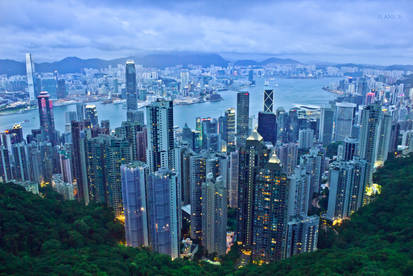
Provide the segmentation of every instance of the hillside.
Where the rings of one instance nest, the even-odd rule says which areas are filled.
[[[48,189],[42,190],[43,198],[27,192],[21,187],[11,184],[0,184],[0,275],[184,275],[375,275],[413,275],[413,154],[408,158],[391,159],[375,176],[375,181],[383,186],[382,193],[369,205],[361,209],[340,227],[335,228],[339,234],[328,237],[323,243],[326,248],[310,254],[301,255],[281,262],[259,267],[252,265],[237,271],[233,269],[234,263],[229,256],[221,267],[182,260],[171,261],[168,256],[156,254],[144,249],[127,248],[119,244],[123,242],[123,229],[109,210],[99,205],[83,206],[75,202],[63,201],[60,196]],[[321,235],[325,240],[327,235]]]

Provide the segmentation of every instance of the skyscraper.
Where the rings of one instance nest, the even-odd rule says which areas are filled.
[[[34,70],[34,64],[32,60],[31,53],[26,53],[26,68],[27,82],[28,86],[29,98],[30,102],[34,102],[36,98],[35,97],[35,89]]]
[[[202,185],[206,179],[206,157],[200,155],[196,156],[190,156],[190,180],[191,202],[191,238],[195,240],[202,240]]]
[[[329,108],[322,107],[321,110],[320,124],[319,133],[319,142],[323,143],[324,147],[325,146],[331,143],[332,139],[333,131],[334,111]]]
[[[318,232],[319,226],[319,217],[315,215],[313,216],[296,217],[289,221],[287,226],[286,241],[286,250],[284,258],[288,258],[301,253],[305,253],[312,252],[317,250]]]
[[[105,171],[106,179],[108,184],[106,193],[108,198],[107,203],[108,206],[113,208],[116,216],[119,216],[123,214],[122,198],[121,181],[121,172],[120,168],[122,164],[126,164],[131,162],[132,156],[131,152],[131,148],[128,141],[114,137],[110,137],[110,143],[107,147],[107,155],[105,159]]]
[[[308,149],[312,147],[314,142],[314,131],[311,129],[300,129],[299,132],[299,145],[298,143],[299,149]]]
[[[334,136],[334,140],[337,141],[344,141],[345,137],[351,136],[351,133],[353,125],[354,116],[356,105],[356,104],[345,102],[341,102],[343,103],[336,103],[335,121]]]
[[[222,176],[215,177],[211,171],[206,177],[206,181],[202,185],[202,243],[209,254],[215,253],[220,256],[225,255],[226,249],[226,238],[227,216],[227,190]]]
[[[86,146],[87,138],[91,138],[90,129],[90,122],[78,121],[72,121],[71,125],[72,141],[72,156],[73,172],[74,181],[76,186],[75,193],[76,197],[79,201],[83,202],[87,205],[89,202],[89,191],[88,186],[87,171]]]
[[[352,160],[355,155],[357,155],[358,141],[357,139],[348,137],[344,139],[344,150],[343,159],[344,161],[348,161]]]
[[[126,242],[128,246],[139,247],[143,246],[148,247],[149,245],[148,217],[147,202],[147,195],[146,188],[148,170],[147,165],[138,161],[132,163],[121,165],[122,195],[125,218],[125,232]]]
[[[95,105],[93,105],[89,104],[85,106],[85,119],[89,121],[90,121],[92,127],[97,127],[99,126],[99,122],[98,117],[97,110]]]
[[[253,222],[255,217],[254,214],[254,197],[256,189],[255,188],[256,181],[254,180],[259,169],[264,167],[268,160],[269,151],[265,146],[263,142],[263,138],[259,135],[257,131],[253,130],[252,134],[247,139],[245,145],[239,149],[239,181],[238,192],[239,190],[238,199],[238,218],[237,241],[246,253],[245,255],[251,254],[253,242]]]
[[[230,158],[229,163],[229,182],[228,189],[229,203],[229,207],[234,208],[238,208],[238,188],[239,182],[238,184],[239,178],[239,160],[238,151],[235,151],[230,153],[229,158]]]
[[[262,136],[264,141],[272,143],[274,145],[276,145],[277,139],[277,127],[276,116],[274,113],[270,112],[259,112],[258,115],[258,126],[257,130],[260,135]]]
[[[238,92],[237,95],[237,111],[236,109],[237,117],[237,144],[239,145],[245,142],[246,138],[248,137],[249,129],[249,93],[247,92]]]
[[[366,185],[368,181],[368,175],[367,175],[369,167],[367,161],[356,158],[358,159],[350,161],[337,161],[331,164],[329,175],[329,189],[328,208],[326,217],[331,220],[340,219],[348,217],[354,212],[358,210],[362,205],[364,198],[364,193]]]
[[[146,108],[147,114],[147,135],[148,141],[147,158],[147,162],[149,166],[149,170],[152,172],[156,171],[160,168],[165,168],[174,169],[174,143],[173,120],[173,105],[172,101],[158,99]]]
[[[288,142],[288,138],[289,122],[288,113],[285,112],[284,108],[280,107],[278,107],[276,112],[277,126],[277,140],[283,143],[287,143]]]
[[[140,143],[144,143],[146,141],[140,141],[145,138],[140,136],[138,137],[138,133],[143,130],[143,125],[135,121],[123,121],[121,127],[116,128],[115,132],[117,136],[128,141],[132,148],[132,160],[139,160],[141,159],[138,159],[143,157],[141,156],[138,158],[138,153],[142,156],[142,148],[137,148],[142,145],[138,145],[138,139],[139,137]]]
[[[55,130],[55,126],[54,119],[52,103],[47,92],[43,91],[42,91],[38,97],[38,104],[40,124],[40,128],[42,132],[42,136],[53,145],[57,145],[57,135]]]
[[[287,222],[287,217],[288,183],[286,175],[281,171],[280,162],[274,151],[268,162],[262,167],[258,168],[255,182],[255,192],[253,208],[252,243],[252,262],[260,264],[282,259],[285,245],[285,238]]]
[[[77,119],[78,121],[82,121],[85,120],[85,104],[81,103],[77,103],[76,106]]]
[[[236,115],[235,110],[234,108],[230,108],[225,111],[226,131],[226,137],[224,137],[224,139],[227,143],[227,151],[231,151],[235,149],[236,127]]]
[[[387,159],[389,151],[391,138],[392,124],[392,118],[391,114],[387,113],[383,113],[382,120],[380,126],[380,132],[378,140],[378,147],[376,160],[376,164],[380,166],[384,164],[384,163]]]
[[[181,202],[179,187],[177,180],[177,177],[173,172],[166,168],[162,168],[154,172],[149,174],[147,183],[148,187],[147,202],[149,226],[150,247],[156,252],[157,252],[169,255],[173,259],[179,257],[180,227],[181,213],[180,201]]]
[[[376,162],[378,146],[378,141],[380,133],[380,126],[382,117],[382,113],[380,104],[376,103],[376,104],[369,105],[363,108],[361,112],[361,117],[359,143],[359,156],[363,159],[367,161],[369,165],[368,178],[370,185],[372,182],[372,177],[374,170],[374,163]]]
[[[126,86],[126,92],[127,118],[128,120],[132,120],[133,114],[133,112],[137,110],[137,106],[136,79],[136,72],[135,65],[134,61],[128,60],[126,63],[126,70],[125,74]]]
[[[264,92],[264,112],[271,112],[272,114],[273,110],[274,94],[274,90],[272,89],[265,89]]]
[[[282,167],[284,171],[288,175],[289,175],[293,174],[298,162],[298,144],[296,143],[283,143],[285,144],[277,145],[276,147],[277,155],[281,161]]]

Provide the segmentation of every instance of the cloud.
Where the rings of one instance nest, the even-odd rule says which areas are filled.
[[[4,38],[0,46],[0,58],[13,58],[22,60],[25,52],[31,51],[36,60],[54,60],[68,56],[113,58],[155,51],[197,51],[214,52],[265,53],[308,60],[319,60],[341,62],[355,62],[385,64],[390,63],[413,63],[413,22],[411,14],[413,3],[406,1],[373,1],[369,0],[331,1],[269,1],[265,0],[251,1],[188,1],[147,1],[71,0],[66,2],[54,0],[37,0],[31,1],[16,0],[12,1],[0,1],[0,37]]]

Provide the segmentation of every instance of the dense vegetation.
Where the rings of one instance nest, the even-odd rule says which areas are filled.
[[[11,184],[0,184],[0,275],[7,275],[208,275],[223,275],[228,274],[247,275],[413,275],[413,157],[390,160],[375,176],[375,181],[383,186],[382,194],[369,205],[364,207],[352,216],[351,221],[345,221],[341,227],[337,228],[339,235],[325,235],[329,240],[323,243],[325,248],[314,253],[301,255],[281,262],[259,267],[252,265],[240,270],[234,271],[234,260],[237,256],[235,251],[226,257],[222,266],[179,260],[171,261],[168,256],[153,253],[145,249],[128,248],[122,245],[123,229],[108,209],[98,205],[85,207],[75,202],[65,201],[51,190],[42,190],[43,198],[24,191],[21,187]]]

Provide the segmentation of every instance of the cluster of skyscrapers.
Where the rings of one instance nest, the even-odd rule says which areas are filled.
[[[173,101],[159,98],[146,107],[146,114],[138,109],[135,65],[133,61],[127,61],[125,71],[127,120],[111,131],[109,121],[99,121],[96,106],[89,104],[77,104],[76,111],[66,113],[66,131],[61,135],[55,128],[52,102],[47,92],[34,93],[32,57],[27,56],[28,90],[32,101],[37,100],[41,128],[32,131],[24,140],[21,126],[17,125],[1,134],[0,161],[0,175],[3,181],[29,182],[52,186],[67,199],[75,199],[86,204],[97,202],[112,208],[119,219],[124,220],[127,245],[138,247],[144,246],[177,259],[181,254],[181,240],[188,237],[203,248],[205,253],[221,256],[227,252],[227,220],[228,208],[236,208],[237,218],[236,241],[241,251],[241,264],[250,262],[261,264],[316,250],[317,246],[320,217],[315,214],[324,189],[328,188],[328,205],[321,219],[333,222],[347,218],[368,201],[368,192],[374,188],[373,175],[375,168],[385,162],[389,153],[397,152],[399,144],[406,144],[412,151],[413,133],[401,85],[388,94],[370,90],[363,80],[353,94],[340,97],[329,106],[318,109],[311,107],[292,108],[287,112],[281,107],[274,111],[275,90],[265,86],[262,112],[258,113],[257,127],[250,115],[250,91],[237,92],[236,108],[229,108],[218,118],[197,118],[194,131],[186,125],[181,129],[174,129]],[[334,142],[338,150],[332,156],[327,150]],[[182,72],[181,78],[187,82],[187,72]],[[400,140],[402,129],[406,134]]]

